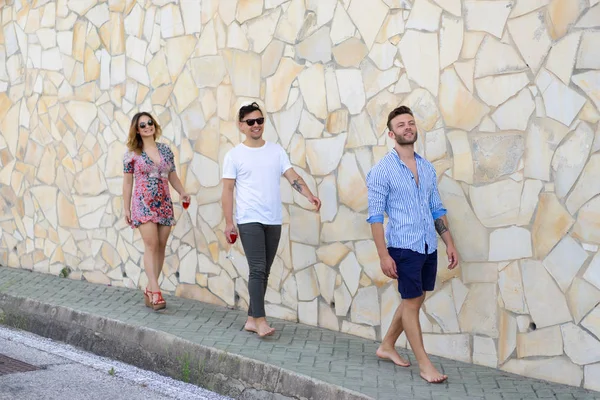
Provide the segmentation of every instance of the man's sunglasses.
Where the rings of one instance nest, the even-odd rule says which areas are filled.
[[[265,120],[264,117],[259,117],[261,118],[252,119],[248,119],[241,122],[245,122],[249,125],[247,126],[252,126],[256,123],[255,122],[259,125],[261,125],[263,124]]]
[[[142,129],[143,129],[147,126],[153,126],[154,124],[155,123],[151,120],[150,119],[147,123],[143,122],[139,124],[139,128]]]

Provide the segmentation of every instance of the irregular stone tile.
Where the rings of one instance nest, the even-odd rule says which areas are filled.
[[[524,173],[526,177],[548,181],[550,180],[550,165],[555,149],[567,134],[569,129],[563,125],[551,119],[543,118],[545,119],[534,119],[527,133],[526,138],[527,157],[525,159]]]
[[[387,120],[384,116],[388,114],[392,108],[400,104],[401,97],[387,91],[382,91],[370,100],[367,105],[367,111],[371,120],[371,124],[368,125],[367,129],[372,130],[371,126],[375,126],[375,133],[379,137],[388,131],[387,126]],[[416,113],[414,109],[412,113]]]
[[[544,15],[544,10],[531,13],[508,21],[508,29],[517,47],[533,73],[537,73],[552,44],[552,40],[548,32],[545,22]]]
[[[470,143],[466,132],[462,131],[452,131],[448,133],[448,139],[452,148],[453,160],[453,168],[452,175],[454,179],[470,184],[473,183],[474,169]]]
[[[365,223],[367,216],[363,214],[356,213],[343,205],[339,207],[337,215],[333,222],[324,223],[321,233],[321,241],[327,243],[342,241],[364,240],[373,238],[372,236],[369,225]]]
[[[401,104],[410,107],[413,112],[418,127],[426,132],[432,130],[436,125],[441,116],[440,112],[437,107],[435,99],[429,91],[419,88],[413,91],[403,100]]]
[[[354,37],[356,29],[352,21],[349,16],[344,7],[338,6],[337,5],[333,19],[330,35],[331,40],[334,46],[340,43],[349,38]]]
[[[308,211],[295,206],[290,206],[290,240],[312,245],[319,245],[319,238],[318,234],[319,230],[319,214],[312,211]]]
[[[350,252],[344,259],[340,264],[339,269],[342,275],[344,281],[349,290],[352,297],[356,294],[359,285],[359,281],[361,272],[361,268],[358,262],[354,253]]]
[[[495,284],[480,283],[471,285],[468,295],[458,317],[460,325],[461,331],[466,332],[483,334],[492,337],[498,337],[498,329],[496,299],[497,291]]]
[[[558,77],[565,85],[569,85],[577,54],[577,51],[581,37],[581,32],[575,32],[566,36],[552,47],[548,56],[545,67],[549,71]]]
[[[332,175],[327,175],[323,180],[318,186],[318,196],[321,200],[323,202],[321,207],[320,214],[322,222],[330,222],[334,220],[337,213],[338,206],[337,191],[337,187],[335,177]]]
[[[438,130],[427,132],[425,137],[425,141],[426,157],[428,161],[433,162],[440,159],[445,158],[447,154],[447,149],[446,136],[443,128]]]
[[[327,63],[332,59],[332,47],[330,39],[330,28],[326,26],[320,29],[313,34],[296,45],[296,55],[302,59],[305,59],[311,62],[316,63],[320,62]]]
[[[384,89],[394,85],[398,80],[400,72],[400,68],[392,68],[382,72],[369,62],[365,61],[362,65],[362,73],[365,90],[367,98],[370,99]]]
[[[573,317],[574,323],[579,324],[584,317],[598,304],[600,303],[600,290],[595,287],[581,278],[575,277],[567,293],[567,301]],[[599,309],[595,308],[594,315],[599,314]],[[600,332],[595,332],[596,336],[600,339]],[[584,327],[593,332],[587,326],[583,325]]]
[[[533,332],[523,334],[523,333],[517,335],[517,354],[518,358],[523,358],[541,356],[551,357],[552,356],[559,356],[563,354],[563,339],[560,326],[554,326],[548,328],[540,329]]]
[[[534,256],[538,259],[543,259],[550,251],[569,230],[575,221],[559,201],[554,193],[541,193],[539,202],[538,211],[532,229],[532,235],[534,247]]]
[[[195,56],[201,57],[208,55],[217,55],[217,42],[214,21],[210,20],[205,26],[199,39],[198,44],[196,47]]]
[[[440,68],[443,69],[455,63],[459,57],[463,43],[464,27],[464,23],[463,19],[443,15],[441,20],[440,41]],[[473,75],[471,69],[471,78]],[[458,73],[458,68],[455,67],[457,71]],[[460,10],[458,14],[460,16]]]
[[[325,80],[326,84],[327,100],[328,110],[330,113],[337,110],[340,112],[347,112],[347,110],[340,110],[342,106],[341,103],[340,97],[335,70],[333,67],[326,67],[325,72]],[[340,133],[336,132],[330,131],[332,133]]]
[[[501,39],[509,15],[511,11],[512,1],[465,1],[465,23],[467,31],[480,31],[487,32]]]
[[[297,130],[303,111],[303,103],[302,99],[298,99],[292,106],[278,113],[272,114],[272,119],[275,127],[278,133],[281,144],[284,148],[288,147],[294,132]],[[310,159],[309,164],[310,166]]]
[[[248,20],[252,19],[256,17],[260,16],[263,10],[263,0],[240,0],[237,5],[236,20],[241,24]]]
[[[585,280],[600,289],[600,252],[595,255],[583,276]]]
[[[553,40],[557,40],[566,35],[569,29],[577,20],[586,7],[581,1],[557,0],[552,0],[548,6],[546,12],[546,19],[550,35]]]
[[[376,39],[376,43],[382,44],[388,42],[388,39],[400,34],[404,33],[405,29],[405,23],[402,10],[390,10],[390,12],[386,18],[380,30]]]
[[[319,289],[321,296],[326,300],[327,304],[331,304],[334,298],[334,291],[337,274],[335,270],[322,263],[318,263],[320,264],[315,265],[315,269],[318,281]]]
[[[346,148],[360,148],[366,146],[371,146],[377,144],[376,133],[374,132],[366,112],[364,109],[361,113],[350,118],[350,126]]]
[[[279,305],[271,304],[266,304],[265,307],[266,314],[270,317],[277,318],[284,320],[296,322],[298,321],[297,312],[285,307]]]
[[[318,322],[318,299],[314,299],[313,301],[309,302],[298,302],[298,314],[299,322],[306,325],[313,326],[317,326]]]
[[[244,52],[236,50],[224,50],[222,54],[234,91],[237,96],[244,96],[256,98],[260,96],[260,86],[261,60],[259,56],[251,52]],[[277,70],[279,74],[285,74],[287,70],[282,70],[289,64],[282,62],[280,66],[281,70]],[[286,91],[283,103],[287,100],[287,93]],[[267,86],[270,87],[269,80],[267,80]],[[277,110],[267,110],[270,112],[279,110],[280,106]],[[286,87],[290,88],[288,83]]]
[[[504,176],[510,175],[517,171],[524,153],[524,142],[523,138],[520,134],[509,132],[496,134],[480,135],[473,136],[472,141],[474,168],[474,181],[478,183],[481,182],[493,182]],[[503,157],[499,157],[498,154],[503,154]]]
[[[585,103],[586,99],[572,89],[562,83],[559,79],[552,75],[543,68],[538,75],[536,80],[536,84],[540,91],[544,100],[544,105],[547,116],[560,122],[566,126],[570,126],[574,119],[582,108]]]
[[[527,69],[527,66],[519,54],[511,45],[503,43],[499,40],[488,35],[483,41],[476,54],[475,71],[475,78],[523,71]]]
[[[209,187],[213,187],[218,185],[220,181],[219,178],[219,166],[216,162],[201,154],[195,153],[192,161],[190,166],[192,171],[202,186]]]
[[[267,46],[263,53],[261,60],[262,68],[261,77],[264,78],[268,77],[274,74],[276,71],[284,51],[285,45],[282,41],[274,40]]]
[[[592,100],[598,110],[600,110],[600,92],[599,94],[597,88],[600,84],[600,71],[588,71],[583,73],[578,74],[572,77],[572,81],[582,90],[583,90],[590,100]],[[597,112],[595,109],[594,111],[597,116]],[[598,116],[593,119],[598,119]]]
[[[346,317],[352,301],[352,296],[345,285],[341,283],[336,289],[334,293],[335,308],[335,312],[337,316]]]
[[[591,28],[599,26],[600,16],[600,8],[597,4],[599,3],[595,0],[591,0],[590,7],[584,15],[580,18],[575,27],[580,28]]]
[[[373,286],[359,289],[353,302],[351,308],[351,318],[352,322],[374,326],[380,325],[380,310],[377,287]]]
[[[596,197],[581,207],[577,214],[577,220],[573,228],[572,233],[573,236],[581,240],[597,243],[600,243],[600,197]]]
[[[317,262],[316,257],[315,249],[313,247],[301,244],[301,243],[292,242],[291,246],[292,256],[292,263],[295,271],[298,271],[307,267],[313,265]]]
[[[426,0],[415,0],[408,19],[406,23],[406,28],[424,31],[436,32],[439,30],[440,22],[440,17],[442,13],[442,9],[436,5]]]
[[[382,70],[386,70],[393,67],[394,60],[398,51],[397,47],[389,42],[386,42],[381,44],[375,42],[369,53],[369,57],[377,67],[378,69]]]
[[[380,0],[374,0],[368,3],[360,2],[352,2],[347,10],[349,15],[359,32],[368,48],[370,48],[374,42],[380,28],[383,23],[388,12],[388,7]]]
[[[459,0],[434,0],[435,3],[441,7],[446,11],[451,14],[455,16],[460,17],[462,12],[461,8],[461,1]]]
[[[494,263],[469,263],[461,262],[462,278],[462,282],[466,284],[475,283],[494,283],[498,282],[498,264]]]
[[[596,307],[595,309],[588,314],[582,322],[581,326],[585,328],[595,336],[600,341],[600,307]]]
[[[555,153],[551,164],[554,171],[555,182],[555,191],[558,197],[562,198],[567,195],[579,176],[584,167],[589,155],[594,137],[594,133],[590,126],[584,122],[581,122],[574,134],[561,144]]]
[[[231,306],[235,304],[235,290],[233,281],[225,271],[222,271],[219,276],[211,277],[208,280],[208,286],[209,290],[220,298],[224,300],[227,304]]]
[[[75,176],[74,187],[77,194],[94,196],[98,195],[107,190],[106,180],[104,178],[97,164],[95,164],[90,167],[85,169]]]
[[[600,169],[600,154],[596,153],[591,156],[584,169],[580,177],[568,198],[566,202],[567,208],[571,214],[575,214],[585,203],[595,196],[600,193],[600,180],[597,176]]]
[[[336,169],[343,155],[347,136],[346,134],[341,134],[331,138],[313,139],[306,139],[306,152],[307,160],[310,170],[313,175],[327,175]]]
[[[376,333],[374,327],[360,325],[349,322],[347,320],[343,320],[342,325],[341,332],[371,340],[376,340]]]
[[[391,279],[384,275],[380,266],[380,262],[376,247],[372,240],[368,240],[364,241],[360,241],[356,243],[356,255],[359,263],[363,268],[364,271],[377,287],[381,287],[391,281]]]
[[[296,79],[304,67],[298,64],[291,58],[283,57],[278,68],[274,75],[266,79],[266,98],[265,103],[267,112],[275,112],[280,111],[287,101],[292,82]],[[257,79],[257,84],[260,82]]]
[[[69,113],[73,119],[81,129],[85,132],[87,132],[97,115],[97,108],[95,104],[89,102],[77,101],[73,100],[66,103],[66,108]]]
[[[505,308],[508,310],[518,314],[525,314],[529,313],[524,294],[521,272],[518,260],[511,263],[499,273],[499,286]]]
[[[304,137],[298,134],[295,134],[292,139],[290,145],[290,160],[293,165],[297,165],[302,168],[306,168],[306,160],[305,141]]]
[[[473,341],[473,363],[479,365],[496,368],[498,364],[498,357],[494,340],[490,338],[478,336],[474,336]]]
[[[317,250],[317,255],[319,260],[326,264],[330,266],[335,266],[349,253],[350,249],[346,246],[341,243],[337,242],[335,243],[321,247]]]
[[[469,131],[476,127],[481,121],[484,116],[489,112],[489,108],[477,100],[467,89],[463,84],[457,74],[453,69],[446,69],[442,74],[441,79],[439,99],[440,109],[447,126]]]
[[[580,386],[583,378],[583,372],[582,368],[572,363],[565,357],[555,357],[551,358],[536,360],[520,360],[514,359],[510,360],[500,368],[504,371],[532,378],[546,380],[573,386]],[[560,374],[556,373],[560,370]]]
[[[538,329],[571,321],[572,319],[565,297],[553,280],[551,276],[546,270],[541,262],[533,260],[522,260],[521,262],[524,289],[526,299],[530,314]]]
[[[440,84],[440,62],[439,55],[438,38],[437,34],[408,30],[402,37],[398,46],[405,67],[409,78],[422,87],[428,90],[434,96],[438,96],[438,88]],[[443,91],[440,89],[440,108],[442,108],[442,96]],[[442,89],[444,86],[444,77],[447,71],[445,71],[441,78],[442,84]]]
[[[478,220],[469,205],[462,189],[458,183],[445,176],[443,176],[439,184],[439,192],[445,207],[453,211],[448,214],[449,224],[452,228],[453,235],[457,249],[463,261],[487,261],[489,245],[489,236],[486,228]],[[471,240],[466,240],[468,236]]]
[[[325,71],[322,64],[315,64],[304,70],[298,77],[299,86],[308,110],[318,118],[322,119],[326,119],[328,114],[327,105],[327,100],[325,84]]]
[[[523,228],[514,226],[507,228],[501,228],[492,232],[490,236],[490,246],[489,261],[495,261],[514,260],[522,258],[532,257],[531,235],[529,231]]]
[[[503,364],[513,353],[516,347],[517,339],[517,324],[516,319],[510,314],[504,311],[501,311],[499,326],[498,351],[498,360],[499,364]]]
[[[427,313],[433,317],[439,325],[444,333],[459,333],[460,329],[456,312],[452,290],[452,286],[448,284],[434,293],[424,302]]]
[[[338,186],[338,193],[340,202],[355,211],[360,212],[366,210],[368,204],[366,184],[358,168],[356,161],[356,157],[351,153],[347,153],[342,156],[338,171],[338,178],[337,182]]]
[[[552,0],[518,0],[513,6],[512,11],[509,18],[514,18],[531,12],[541,8],[547,5]]]
[[[335,331],[339,331],[339,322],[337,317],[332,309],[329,305],[321,301],[320,300],[318,310],[318,326]]]
[[[523,186],[523,182],[516,182],[511,179],[506,179],[488,185],[480,186],[469,186],[469,195],[475,213],[484,226],[489,227],[496,227],[512,225],[516,224],[519,214],[521,197]]]
[[[298,301],[310,301],[316,298],[319,294],[319,287],[317,281],[317,277],[314,268],[307,268],[295,274],[297,284],[298,292]]]
[[[171,76],[171,80],[175,81],[180,74],[189,58],[192,54],[197,44],[197,40],[195,36],[191,35],[188,35],[170,39],[167,40],[165,50],[167,64],[169,72]],[[221,68],[225,69],[222,65]]]
[[[584,368],[584,383],[583,387],[590,390],[600,391],[600,364],[594,364],[590,365],[586,365]]]
[[[587,332],[572,323],[568,323],[560,326],[561,329],[564,343],[564,349],[565,353],[575,364],[584,365],[594,363],[600,361],[600,341],[599,341]]]
[[[360,70],[356,69],[339,69],[335,71],[337,79],[337,84],[339,89],[340,99],[342,103],[346,106],[352,115],[360,114],[366,103],[366,98],[362,75]]]
[[[519,73],[515,74],[500,75],[495,77],[488,77],[477,79],[475,81],[475,87],[480,98],[488,105],[494,107],[498,106],[516,94],[529,84],[529,79],[526,73]]]
[[[287,43],[294,44],[303,25],[306,9],[304,0],[292,0],[287,9],[280,18],[275,35],[279,39]]]
[[[186,35],[190,35],[196,33],[200,33],[202,29],[202,22],[200,18],[197,18],[197,16],[202,14],[201,7],[202,3],[190,1],[185,1],[180,3],[181,10],[185,32]]]
[[[423,334],[423,340],[425,349],[427,353],[438,356],[469,363],[472,361],[471,356],[470,335],[466,334],[450,334],[446,335],[432,334]]]
[[[574,239],[567,235],[562,239],[543,261],[544,265],[550,274],[552,275],[563,292],[567,291],[573,279],[586,261],[588,257],[587,253]]]
[[[510,129],[525,131],[527,128],[529,119],[535,108],[535,103],[528,89],[523,89],[518,95],[497,108],[495,112],[492,114],[492,118],[500,130],[512,130]]]

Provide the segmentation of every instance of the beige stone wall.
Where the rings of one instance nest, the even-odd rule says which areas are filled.
[[[164,128],[164,140],[175,151],[178,171],[195,200],[187,212],[176,206],[177,223],[168,246],[162,289],[167,292],[224,305],[246,308],[248,266],[237,244],[229,262],[220,203],[220,171],[224,154],[241,140],[234,121],[235,110],[245,101],[258,100],[269,114],[265,137],[286,147],[297,170],[324,202],[320,215],[283,181],[285,226],[267,292],[268,315],[380,340],[399,301],[396,286],[382,274],[366,220],[367,199],[364,175],[389,149],[384,129],[387,112],[401,103],[414,108],[420,131],[419,151],[437,166],[440,189],[462,261],[458,269],[448,272],[442,242],[437,290],[426,299],[422,322],[427,350],[435,354],[524,374],[600,390],[600,130],[600,5],[597,0],[220,0],[7,0],[1,10],[0,51],[0,263],[56,275],[69,266],[71,278],[134,288],[146,285],[141,271],[143,246],[138,232],[127,227],[122,216],[122,157],[131,115],[140,110],[152,111]]]

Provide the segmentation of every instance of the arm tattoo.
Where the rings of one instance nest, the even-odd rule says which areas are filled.
[[[441,217],[435,220],[435,228],[438,233],[440,236],[447,231],[448,231],[448,229],[445,224]]]
[[[291,186],[300,193],[302,193],[303,189],[303,187],[302,189],[303,183],[301,183],[301,178],[298,178],[293,181]]]

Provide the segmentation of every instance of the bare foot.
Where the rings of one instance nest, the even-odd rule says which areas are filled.
[[[390,360],[395,364],[402,367],[406,367],[410,366],[410,362],[401,357],[395,348],[384,347],[382,344],[376,351],[376,355],[380,358]]]
[[[429,363],[430,364],[420,367],[420,376],[426,381],[430,383],[441,383],[447,380],[447,375],[444,375],[437,371],[433,364]]]
[[[256,332],[260,337],[270,336],[275,332],[275,328],[270,327],[266,321],[263,321],[258,324]]]
[[[249,318],[245,324],[244,329],[244,330],[254,333],[258,333],[256,325],[254,321],[255,320],[250,320]]]

